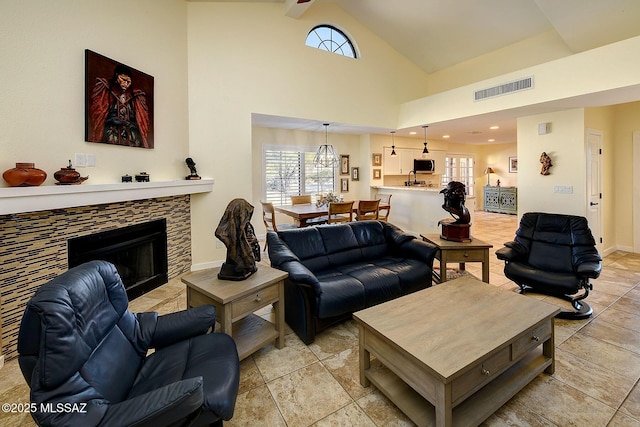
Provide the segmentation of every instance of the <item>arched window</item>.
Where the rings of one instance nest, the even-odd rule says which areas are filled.
[[[352,58],[356,58],[356,52],[352,43],[344,33],[336,28],[328,25],[320,25],[313,28],[308,34],[306,41],[306,45],[312,47]]]

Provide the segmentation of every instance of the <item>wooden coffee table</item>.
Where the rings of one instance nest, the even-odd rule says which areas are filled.
[[[247,279],[240,281],[221,280],[217,278],[220,268],[212,268],[188,273],[180,279],[187,285],[187,308],[207,304],[216,306],[216,319],[220,324],[222,332],[232,336],[236,342],[240,360],[244,359],[266,344],[275,340],[275,347],[284,348],[284,280],[289,274],[265,265],[257,264],[258,270]],[[275,312],[275,324],[269,322],[253,313],[259,309],[272,304]]]
[[[419,426],[475,426],[482,422],[543,371],[551,375],[554,371],[554,316],[561,311],[556,306],[484,283],[471,276],[466,276],[354,313],[359,326],[360,364],[360,382],[365,387],[372,383],[379,389]],[[370,364],[370,354],[374,355],[389,369],[373,369]]]

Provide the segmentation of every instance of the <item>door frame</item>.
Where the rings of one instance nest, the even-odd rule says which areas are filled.
[[[633,202],[632,209],[633,221],[632,226],[633,230],[633,252],[640,253],[640,131],[633,131],[633,161],[632,165],[633,183]]]
[[[597,161],[598,167],[598,180],[597,185],[600,196],[598,200],[597,215],[598,230],[593,229],[593,221],[589,222],[596,244],[599,253],[603,252],[603,205],[602,190],[603,186],[602,181],[602,149],[603,131],[587,127],[585,136],[586,156],[586,215],[588,219],[592,219],[592,208],[590,204],[592,202],[590,194],[592,173],[591,164],[591,159],[590,134],[599,137],[598,148],[598,157]]]

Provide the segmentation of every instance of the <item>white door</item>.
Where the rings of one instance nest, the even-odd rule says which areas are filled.
[[[602,193],[601,160],[602,132],[594,129],[587,129],[586,133],[587,145],[587,197],[588,201],[587,212],[587,217],[589,226],[596,241],[596,245],[599,253],[602,254]]]

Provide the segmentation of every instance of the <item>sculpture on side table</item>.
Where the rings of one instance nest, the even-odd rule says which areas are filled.
[[[453,219],[448,218],[440,220],[437,224],[442,226],[441,238],[447,240],[462,242],[469,242],[472,240],[470,236],[470,214],[465,205],[466,196],[465,185],[457,181],[452,181],[439,193],[444,193],[444,203],[442,207],[445,211],[449,212]]]
[[[256,261],[260,261],[260,247],[252,225],[250,221],[254,210],[253,206],[245,200],[239,198],[231,201],[227,207],[214,235],[223,242],[227,249],[226,261],[222,265],[217,278],[224,280],[244,280],[257,271]]]

